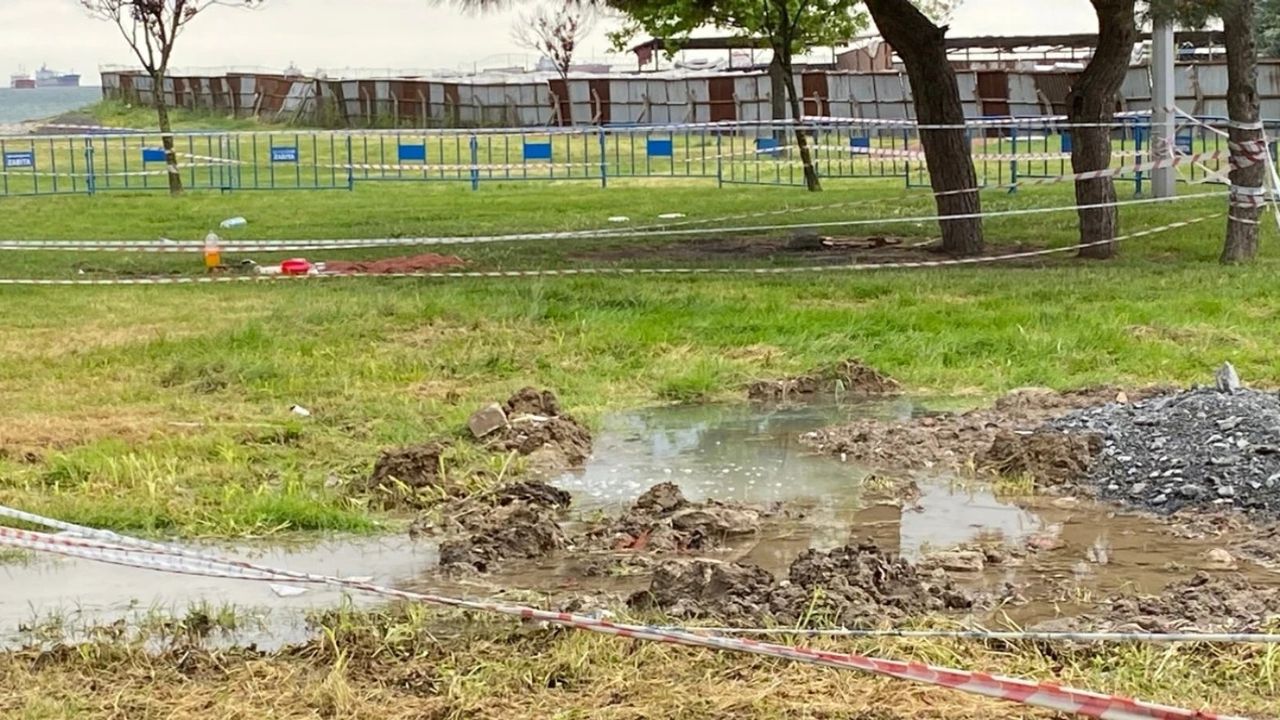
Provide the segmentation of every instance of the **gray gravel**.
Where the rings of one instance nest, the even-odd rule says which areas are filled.
[[[1105,447],[1090,470],[1086,482],[1095,485],[1104,499],[1115,500],[1163,513],[1172,513],[1185,508],[1223,509],[1236,508],[1271,517],[1280,517],[1280,395],[1245,388],[1226,392],[1212,388],[1197,388],[1130,404],[1115,403],[1072,412],[1050,423],[1050,427],[1071,432],[1093,432],[1101,436]]]

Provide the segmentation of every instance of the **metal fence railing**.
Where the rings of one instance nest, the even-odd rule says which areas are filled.
[[[723,184],[803,185],[803,173],[792,123],[714,123],[659,126],[474,130],[202,132],[174,133],[173,142],[185,188],[226,192],[254,190],[349,189],[361,182],[452,182],[478,187],[493,182],[587,181],[606,186],[613,179],[701,179]],[[167,168],[160,133],[139,131],[73,135],[0,137],[0,196],[81,194],[168,189]],[[804,124],[819,175],[826,178],[890,178],[910,187],[929,185],[918,131],[910,125],[863,124],[852,120]],[[1009,119],[1006,125],[992,119],[967,131],[981,185],[1005,186],[1030,178],[1054,177],[1070,173],[1071,133],[1060,123]],[[1187,124],[1177,135],[1178,154],[1217,153],[1211,158],[1179,167],[1188,182],[1219,181],[1227,169],[1226,140],[1205,125]],[[1114,165],[1131,165],[1151,158],[1148,120],[1136,118],[1113,127]],[[1140,194],[1145,172],[1124,177]]]

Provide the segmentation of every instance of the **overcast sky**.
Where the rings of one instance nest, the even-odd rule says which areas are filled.
[[[195,21],[180,42],[174,63],[184,67],[258,67],[279,71],[293,63],[307,72],[320,68],[458,69],[520,63],[537,59],[511,42],[509,30],[518,13],[464,13],[452,5],[428,0],[270,0],[257,12],[218,7]],[[136,64],[114,26],[88,18],[76,0],[0,0],[0,83],[7,85],[8,75],[23,65],[29,73],[44,63],[55,69],[80,71],[88,84],[97,84],[96,70],[103,64]],[[952,22],[952,35],[1094,32],[1095,20],[1088,0],[966,0]],[[603,28],[598,28],[579,56],[603,56],[608,50]]]

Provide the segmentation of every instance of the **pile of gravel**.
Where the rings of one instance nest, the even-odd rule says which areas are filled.
[[[1086,481],[1096,486],[1102,497],[1169,514],[1185,508],[1223,509],[1236,508],[1271,517],[1280,517],[1280,395],[1220,384],[1220,388],[1197,388],[1129,404],[1115,403],[1074,411],[1051,422],[1048,427],[1063,431],[1096,433],[1102,440],[1102,450],[1088,471]]]

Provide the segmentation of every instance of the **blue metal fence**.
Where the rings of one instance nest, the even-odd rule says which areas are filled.
[[[610,179],[651,178],[706,179],[722,184],[803,185],[803,174],[793,124],[744,123],[658,126],[481,130],[206,132],[174,134],[172,142],[184,187],[194,190],[352,189],[359,182],[453,182],[478,188],[485,183],[523,181],[589,181],[606,187]],[[130,132],[113,134],[0,137],[0,196],[112,192],[168,189],[166,152],[158,132]],[[849,123],[805,125],[817,173],[826,178],[894,178],[909,187],[929,185],[918,132],[910,127]],[[1002,187],[1027,178],[1052,177],[1070,173],[1071,136],[1058,125],[1023,123],[972,128],[968,134],[981,184]],[[1183,153],[1223,151],[1223,157],[1181,170],[1188,181],[1212,180],[1227,167],[1225,139],[1206,128],[1195,126],[1178,132],[1178,149]],[[1114,128],[1115,165],[1129,165],[1149,159],[1149,129],[1144,118]],[[1141,193],[1144,173],[1125,178]]]

